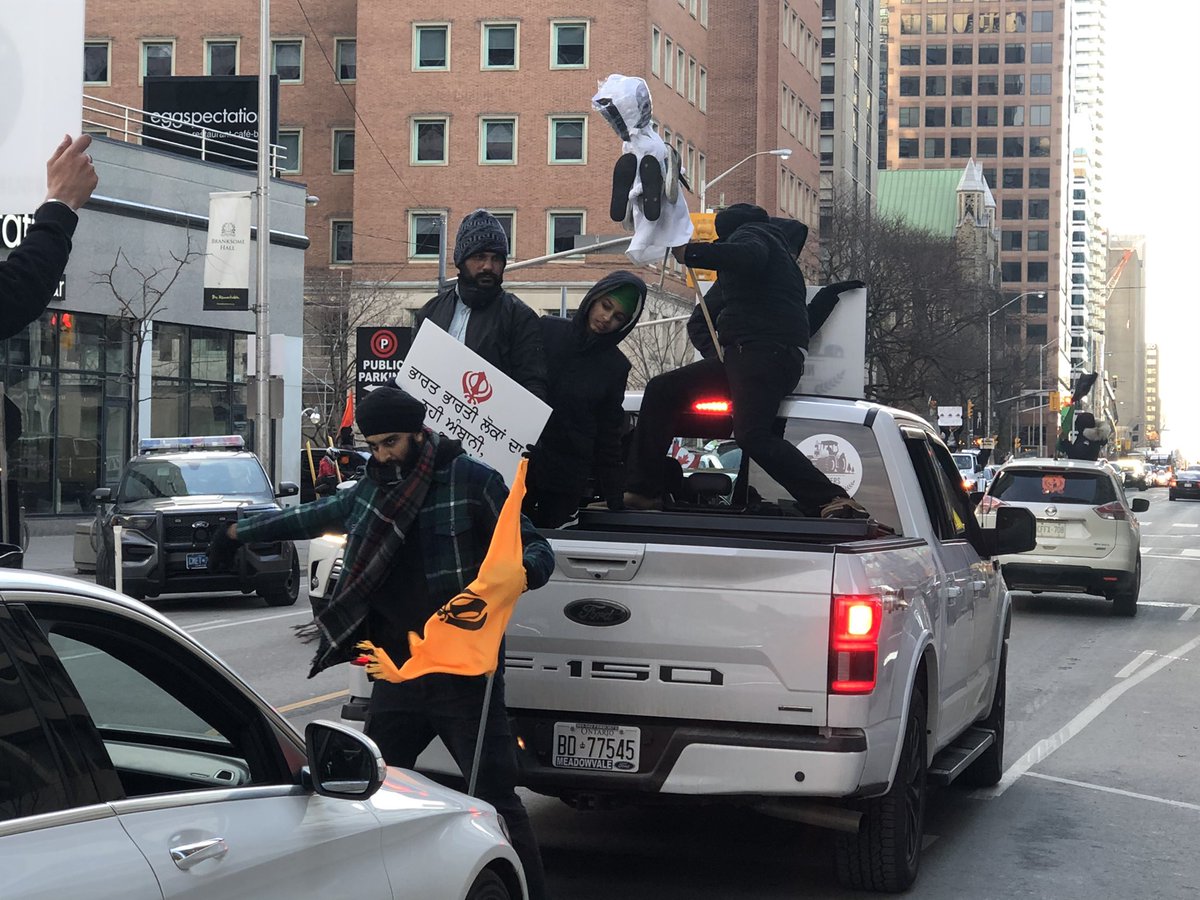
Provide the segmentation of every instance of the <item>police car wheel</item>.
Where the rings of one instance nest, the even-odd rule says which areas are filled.
[[[293,554],[291,568],[287,580],[276,590],[262,592],[262,597],[268,606],[289,606],[296,603],[299,593],[299,567],[297,557]]]

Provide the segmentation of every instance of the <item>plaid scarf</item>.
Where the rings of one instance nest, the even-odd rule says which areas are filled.
[[[354,559],[353,568],[340,577],[336,593],[331,602],[309,624],[297,630],[302,640],[320,639],[319,649],[313,660],[309,678],[333,664],[347,661],[355,655],[355,644],[363,638],[362,630],[369,614],[369,597],[384,581],[393,562],[405,539],[405,533],[413,523],[424,502],[429,489],[440,438],[428,429],[424,429],[425,439],[413,470],[405,477],[396,465],[379,466],[372,459],[367,468],[367,475],[379,483],[379,500],[370,518],[366,532],[359,539],[352,535],[346,549],[346,557]]]

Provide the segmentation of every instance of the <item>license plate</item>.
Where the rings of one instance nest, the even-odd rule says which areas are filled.
[[[1065,538],[1066,528],[1065,523],[1052,521],[1038,520],[1036,524],[1036,536],[1039,538],[1054,538],[1061,539]]]
[[[202,569],[206,569],[208,565],[208,560],[207,553],[201,552],[189,553],[186,556],[186,568],[189,570]]]
[[[633,773],[638,770],[640,751],[640,729],[635,727],[599,724],[556,722],[554,728],[552,760],[554,767],[564,768]]]

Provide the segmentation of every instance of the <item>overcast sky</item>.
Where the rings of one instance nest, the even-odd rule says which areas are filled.
[[[1104,217],[1111,233],[1146,235],[1147,319],[1148,342],[1159,344],[1162,371],[1160,381],[1166,441],[1184,452],[1192,462],[1200,462],[1200,270],[1200,182],[1197,177],[1197,156],[1200,152],[1200,105],[1195,97],[1198,83],[1196,38],[1200,31],[1200,2],[1196,0],[1109,0],[1106,74],[1105,165]]]

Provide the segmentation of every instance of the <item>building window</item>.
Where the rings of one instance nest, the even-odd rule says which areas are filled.
[[[482,69],[516,69],[518,65],[518,26],[514,23],[488,24],[483,25]]]
[[[143,41],[141,58],[142,66],[142,76],[147,77],[166,77],[174,75],[174,41]]]
[[[1021,261],[1001,261],[1001,279],[1003,283],[1013,283],[1021,281]]]
[[[586,22],[554,22],[552,28],[551,68],[586,68],[588,63],[588,31]]]
[[[931,65],[946,65],[946,46],[943,44],[932,44],[926,46],[926,64]]]
[[[516,138],[517,122],[515,118],[485,118],[480,121],[480,164],[516,164]]]
[[[944,96],[946,93],[946,80],[945,76],[926,76],[925,83],[925,90],[926,96]]]
[[[1004,117],[1003,121],[1005,126],[1023,126],[1025,118],[1025,107],[1022,105],[1016,105],[1012,106],[1006,105],[1004,108]]]
[[[1002,188],[1009,189],[1019,189],[1023,187],[1024,181],[1024,170],[1020,168],[1004,168],[1002,175]]]
[[[1034,105],[1030,107],[1030,124],[1036,126],[1047,126],[1051,124],[1051,107],[1048,105]]]
[[[489,211],[500,224],[506,236],[508,244],[509,252],[507,258],[509,262],[515,261],[517,257],[515,239],[515,212],[511,210],[502,211],[491,209]]]
[[[551,163],[564,163],[577,164],[586,162],[586,119],[582,117],[571,117],[569,118],[551,118],[550,123],[550,147],[549,159]]]
[[[1038,136],[1029,138],[1029,157],[1049,157],[1051,152],[1051,142],[1049,136]]]
[[[1020,251],[1022,247],[1023,232],[1019,231],[1013,231],[1005,230],[1001,232],[1001,251]]]
[[[1033,64],[1051,64],[1053,61],[1052,43],[1033,43],[1030,47],[1030,59]]]
[[[925,158],[930,159],[939,159],[945,156],[945,138],[934,138],[930,137],[925,139]]]
[[[1047,300],[1045,296],[1039,298],[1035,296],[1029,296],[1025,301],[1026,314],[1037,314],[1044,315],[1047,311]],[[1037,280],[1030,275],[1028,280],[1032,281]],[[1039,280],[1045,281],[1046,277]]]
[[[1000,29],[1000,24],[999,13],[995,12],[985,12],[978,15],[976,23],[977,27],[977,33],[982,34],[990,34],[999,33]]]
[[[292,129],[285,129],[281,128],[278,133],[277,142],[280,146],[277,150],[276,166],[278,173],[293,174],[301,172],[302,130],[298,128]]]
[[[898,142],[898,156],[902,159],[913,159],[918,158],[918,150],[919,144],[917,138],[900,138]]]
[[[905,45],[900,48],[900,66],[912,66],[920,64],[920,45]]]
[[[237,75],[238,56],[238,42],[234,40],[211,40],[205,42],[205,74],[211,76],[232,76]]]
[[[335,264],[348,264],[353,262],[353,241],[352,220],[332,220],[331,225],[331,262]]]
[[[1029,188],[1050,188],[1050,183],[1049,168],[1039,167],[1034,167],[1029,169]]]
[[[1026,268],[1027,276],[1027,281],[1043,283],[1048,280],[1048,263],[1045,261],[1037,261],[1029,260]]]
[[[998,94],[998,76],[994,75],[979,75],[977,78],[977,94],[981,96],[993,96]]]
[[[656,26],[652,26],[651,41],[651,73],[657,76],[661,76],[661,30]]]
[[[900,96],[920,96],[920,76],[901,76],[899,80],[899,90]]]
[[[412,164],[447,164],[447,137],[448,121],[444,118],[438,119],[414,119],[412,123],[412,147],[411,160]]]
[[[1027,203],[1027,217],[1032,220],[1048,220],[1050,204],[1048,199],[1044,198],[1030,198]]]
[[[664,68],[662,77],[664,82],[667,86],[672,86],[674,79],[674,41],[669,37],[664,38]]]
[[[1004,91],[1005,95],[1023,95],[1025,90],[1024,74],[1006,74],[1004,77]]]
[[[973,78],[969,75],[957,75],[951,77],[951,85],[952,95],[957,96],[970,96],[972,93],[972,86]]]
[[[957,13],[952,15],[952,26],[954,34],[971,34],[974,30],[974,15],[969,13]]]
[[[356,71],[357,67],[356,60],[356,39],[336,39],[335,44],[335,65],[336,81],[343,83],[351,83],[356,81]]]
[[[547,252],[554,253],[572,250],[575,245],[575,238],[583,234],[585,225],[585,213],[581,211],[548,212],[548,245]]]
[[[944,127],[946,123],[946,112],[945,107],[939,106],[927,106],[925,109],[925,125],[928,127]]]
[[[1052,88],[1052,76],[1049,74],[1035,74],[1030,77],[1030,93],[1033,95],[1050,95]]]
[[[996,184],[996,169],[993,167],[984,167],[982,170],[983,179],[987,185],[992,186]]]
[[[1001,200],[1001,218],[1007,220],[1018,220],[1022,218],[1023,212],[1023,201],[1019,198],[1011,198]]]
[[[676,79],[676,90],[682,97],[685,93],[686,79],[686,66],[687,54],[685,49],[681,46],[677,44],[676,51],[677,64]]]
[[[1026,46],[1022,43],[1009,43],[1005,45],[1005,64],[1011,64],[1024,63],[1026,59]]]
[[[953,158],[966,158],[971,156],[971,139],[967,137],[950,138],[950,156]]]
[[[947,14],[929,14],[926,18],[926,32],[929,34],[943,34],[947,33]]]
[[[922,34],[923,17],[919,14],[902,14],[900,17],[900,28],[901,34]]]
[[[415,259],[436,259],[440,256],[441,238],[441,225],[442,213],[436,212],[409,212],[409,232],[410,236],[409,257]]]
[[[968,106],[953,106],[951,109],[951,127],[970,127],[972,124],[972,107]]]
[[[273,65],[273,71],[281,83],[300,83],[303,79],[303,42],[299,40],[272,41]]]
[[[86,42],[84,46],[84,72],[83,79],[85,84],[107,84],[111,81],[109,73],[111,46],[108,41],[102,42]]]
[[[997,139],[994,137],[978,137],[976,140],[976,156],[980,158],[993,158],[997,156]]]
[[[1086,200],[1086,189],[1077,188],[1072,190],[1072,199],[1074,200],[1081,201]]]
[[[1005,137],[1003,140],[1003,153],[1004,157],[1024,157],[1024,144],[1022,138],[1018,137]]]
[[[689,58],[688,63],[688,74],[687,97],[690,103],[696,103],[697,64],[695,58]]]
[[[1044,33],[1053,31],[1053,11],[1045,10],[1047,11],[1036,11],[1032,13],[1031,30],[1038,33]]]
[[[1024,33],[1026,29],[1026,14],[1022,11],[1009,12],[1005,16],[1005,32],[1010,33]]]
[[[984,65],[999,64],[999,44],[980,44],[978,50],[978,60],[979,64]]]
[[[998,123],[998,108],[995,106],[978,106],[976,114],[977,124],[981,127],[995,127]]]
[[[1026,339],[1028,343],[1040,345],[1046,343],[1047,333],[1047,326],[1044,324],[1031,323],[1026,325]]]
[[[899,127],[918,127],[920,124],[920,108],[916,106],[899,107],[898,120]],[[825,114],[823,110],[822,115],[822,128],[825,128],[824,119]],[[831,111],[830,116],[830,127],[832,127],[833,115]],[[828,101],[822,100],[823,107],[826,102],[832,103],[832,101]]]
[[[1086,224],[1086,211],[1082,209],[1076,209],[1072,211],[1071,217],[1073,223]]]
[[[346,130],[334,129],[333,134],[333,172],[338,174],[351,173],[355,170],[355,130]]]
[[[433,70],[444,71],[449,69],[448,47],[450,26],[446,24],[413,25],[413,70]]]
[[[706,112],[707,108],[707,70],[702,66],[699,71],[699,84],[698,107],[702,112]]]
[[[969,44],[963,45],[957,44],[952,47],[952,63],[956,65],[968,65],[973,63],[973,46]]]

